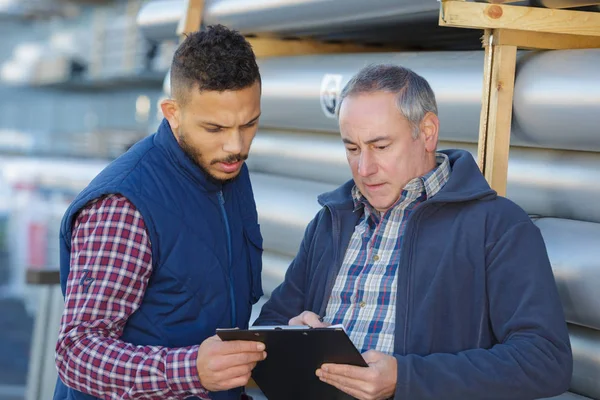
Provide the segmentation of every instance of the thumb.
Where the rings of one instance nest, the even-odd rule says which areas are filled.
[[[376,363],[380,361],[382,359],[383,353],[373,350],[369,350],[366,352],[362,354],[363,358],[367,363],[368,364]]]

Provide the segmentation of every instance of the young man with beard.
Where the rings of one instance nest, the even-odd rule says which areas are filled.
[[[172,97],[160,104],[165,118],[156,133],[141,141],[107,167],[79,194],[65,214],[61,228],[61,285],[66,300],[56,352],[56,364],[59,376],[53,400],[93,399],[239,399],[255,364],[266,357],[263,344],[255,342],[223,342],[214,335],[217,328],[247,327],[252,306],[262,295],[260,275],[262,242],[248,169],[244,163],[255,135],[260,114],[261,79],[251,45],[241,35],[222,26],[215,26],[188,36],[175,53],[171,69]]]
[[[340,130],[353,180],[318,198],[323,207],[308,227],[298,254],[288,270],[284,282],[272,294],[255,324],[344,325],[356,347],[361,351],[369,367],[328,364],[315,372],[321,380],[361,400],[403,399],[537,399],[562,394],[569,386],[572,369],[572,357],[566,322],[541,233],[522,209],[490,188],[470,154],[461,150],[437,150],[439,123],[435,95],[425,79],[408,69],[392,65],[375,65],[364,68],[347,85],[341,95],[339,114]]]

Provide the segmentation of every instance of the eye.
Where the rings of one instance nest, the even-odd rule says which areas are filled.
[[[207,132],[214,133],[222,132],[221,131],[222,129],[220,128],[205,128]]]
[[[352,153],[354,153],[358,151],[358,148],[356,147],[348,147],[346,148],[347,152]]]
[[[257,122],[253,122],[248,124],[242,127],[245,129],[250,128],[251,128],[257,125]]]
[[[384,145],[386,146],[376,146],[376,149],[380,150],[384,150],[390,146],[388,145]]]

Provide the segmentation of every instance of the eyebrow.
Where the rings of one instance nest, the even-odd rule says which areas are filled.
[[[226,126],[215,123],[208,121],[198,121],[199,124],[204,125],[211,126],[217,128],[231,128],[228,126]],[[260,112],[259,114],[248,122],[242,125],[243,126],[249,125],[255,122],[260,118],[261,114]]]
[[[378,137],[368,140],[363,143],[368,144],[372,144],[381,141],[391,140],[392,139],[388,136],[378,136]],[[343,141],[345,144],[356,145],[355,143],[348,139],[345,139],[344,137]]]

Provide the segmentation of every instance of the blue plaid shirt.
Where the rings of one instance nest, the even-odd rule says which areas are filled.
[[[334,324],[343,324],[356,347],[362,352],[372,349],[389,354],[393,353],[394,343],[397,285],[397,271],[405,226],[412,211],[423,201],[434,196],[446,183],[450,174],[449,160],[445,154],[436,153],[437,167],[422,177],[415,178],[406,184],[397,203],[382,215],[371,206],[355,185],[352,192],[355,210],[364,207],[364,214],[356,226],[345,255],[341,269],[336,279],[327,307],[325,321]]]

